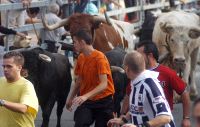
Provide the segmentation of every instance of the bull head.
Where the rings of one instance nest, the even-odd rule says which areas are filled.
[[[173,26],[173,25],[166,23],[161,22],[160,24],[159,24],[162,31],[169,34],[173,32],[174,31]]]

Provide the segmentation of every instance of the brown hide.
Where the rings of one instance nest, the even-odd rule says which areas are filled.
[[[80,29],[85,29],[91,32],[89,33],[92,34],[94,42],[93,43],[94,48],[103,52],[104,52],[108,51],[117,46],[123,45],[123,42],[120,37],[119,33],[117,33],[115,29],[111,26],[107,25],[106,22],[102,21],[98,21],[94,20],[93,16],[86,14],[75,14],[71,16],[68,21],[66,26],[65,27],[66,30],[69,30],[71,35],[72,35]],[[128,47],[128,43],[126,41],[125,47]]]

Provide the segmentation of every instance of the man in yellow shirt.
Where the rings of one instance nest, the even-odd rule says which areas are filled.
[[[3,57],[3,68],[5,77],[0,78],[0,122],[2,127],[34,127],[34,120],[37,114],[38,110],[38,100],[32,83],[21,76],[20,72],[24,63],[24,58],[21,53],[17,52],[7,52]]]

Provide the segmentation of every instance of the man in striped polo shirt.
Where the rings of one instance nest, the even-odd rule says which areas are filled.
[[[108,122],[108,126],[112,127],[116,125],[119,126],[119,125],[123,125],[123,127],[158,127],[156,126],[163,127],[175,127],[174,121],[171,113],[170,108],[165,97],[162,89],[157,78],[159,74],[160,73],[156,72],[145,70],[145,63],[144,59],[142,55],[136,51],[134,51],[129,53],[125,56],[124,63],[124,68],[127,75],[131,80],[131,90],[129,103],[129,112],[124,116],[120,118],[116,118],[112,119]],[[125,124],[129,121],[127,120],[131,120],[131,124]]]

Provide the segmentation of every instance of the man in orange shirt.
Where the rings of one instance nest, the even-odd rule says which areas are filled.
[[[112,97],[114,93],[114,86],[111,74],[110,66],[108,61],[105,55],[101,52],[94,49],[92,45],[92,37],[87,30],[83,29],[73,35],[74,46],[76,51],[80,53],[75,70],[75,74],[77,77],[74,87],[71,92],[71,94],[66,102],[66,106],[68,110],[72,110],[71,108],[73,105],[78,106],[75,112],[74,117],[75,123],[75,127],[89,127],[95,120],[95,127],[107,127],[107,123],[109,119],[113,118],[113,101]]]

